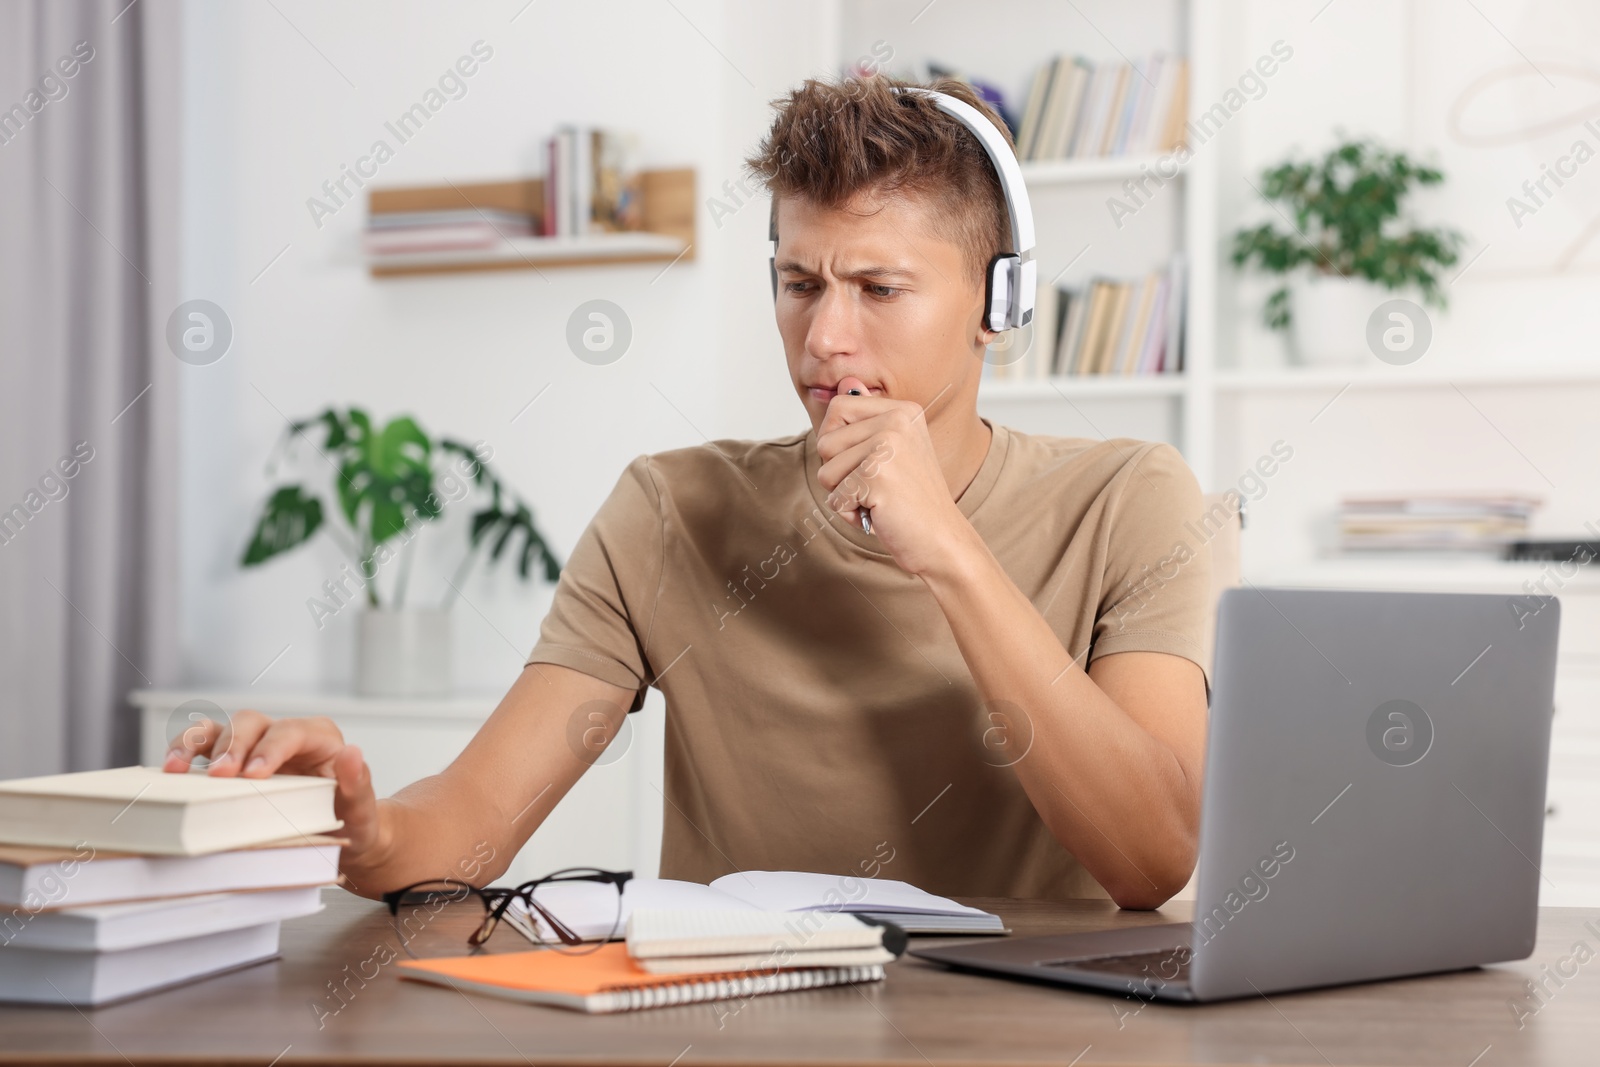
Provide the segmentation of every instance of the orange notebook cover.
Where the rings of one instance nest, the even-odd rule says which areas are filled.
[[[401,961],[400,977],[534,1003],[541,1003],[593,1012],[607,1012],[738,997],[853,982],[882,980],[883,965],[727,972],[718,974],[660,975],[648,973],[634,963],[624,942],[611,942],[587,953],[565,953],[549,950]]]

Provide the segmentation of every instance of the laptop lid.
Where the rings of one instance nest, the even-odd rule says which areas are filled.
[[[1225,590],[1218,608],[1214,699],[1210,714],[1190,983],[1197,999],[1213,999],[1461,968],[1529,956],[1535,937],[1549,741],[1560,608],[1555,597],[1249,588]]]

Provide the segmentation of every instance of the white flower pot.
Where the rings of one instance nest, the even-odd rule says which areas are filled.
[[[452,688],[451,640],[449,611],[418,609],[367,609],[360,616],[357,657],[357,690],[361,695],[392,697],[427,697],[448,695]]]
[[[1366,335],[1368,320],[1379,305],[1402,294],[1364,279],[1312,274],[1298,274],[1291,285],[1292,316],[1291,329],[1293,350],[1298,364],[1319,366],[1356,364],[1374,360]]]

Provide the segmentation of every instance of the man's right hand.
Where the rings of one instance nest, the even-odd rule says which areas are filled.
[[[274,719],[253,710],[235,712],[227,724],[206,721],[181,733],[165,756],[164,771],[186,773],[195,755],[212,759],[206,773],[219,777],[265,778],[276,772],[335,778],[335,814],[345,824],[338,834],[350,840],[341,857],[341,868],[379,850],[385,836],[369,770],[358,747],[346,743],[338,727],[326,717]]]

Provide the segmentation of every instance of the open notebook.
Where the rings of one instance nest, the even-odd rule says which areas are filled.
[[[617,919],[615,889],[598,883],[572,882],[539,887],[537,899],[581,937],[592,940],[604,939],[615,927],[619,938],[633,909],[691,910],[838,911],[891,922],[910,933],[965,934],[1008,934],[1000,916],[925,892],[902,881],[801,872],[747,871],[724,876],[707,885],[670,879],[632,879],[624,887],[621,918]],[[547,941],[553,937],[542,919],[517,899],[508,910],[506,918],[532,940]]]

